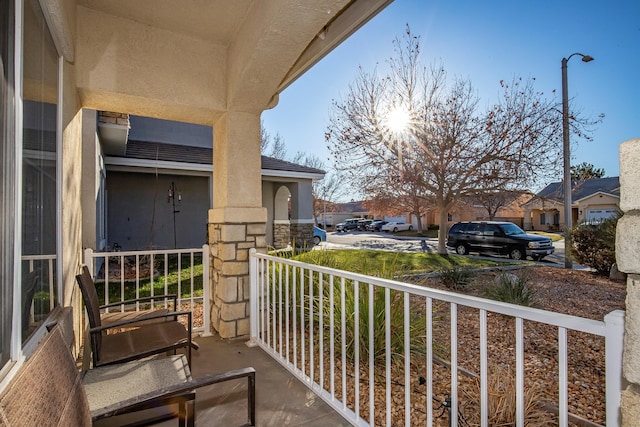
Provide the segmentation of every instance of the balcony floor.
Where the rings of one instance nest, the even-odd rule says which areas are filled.
[[[327,404],[276,362],[259,347],[248,347],[245,340],[225,341],[215,335],[211,337],[199,337],[195,339],[200,346],[199,350],[193,352],[192,369],[195,378],[206,374],[252,366],[256,369],[256,418],[258,426],[346,426],[350,425]],[[247,417],[246,394],[246,379],[200,388],[196,398],[196,426],[236,426],[246,424]],[[99,426],[116,426],[135,421],[132,416],[110,418],[94,425]],[[155,424],[155,426],[177,426],[177,419]]]

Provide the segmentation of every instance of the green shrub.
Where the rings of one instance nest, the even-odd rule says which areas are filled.
[[[596,270],[598,274],[608,275],[612,266],[615,262],[615,238],[617,222],[621,215],[619,214],[614,217],[606,220],[596,225],[584,224],[580,224],[575,227],[572,232],[573,242],[572,254],[578,263],[588,266]]]
[[[530,277],[529,276],[529,270],[522,270],[517,274],[502,272],[497,276],[495,282],[484,289],[483,294],[485,297],[493,300],[530,307],[535,306],[535,292],[529,286]]]
[[[469,269],[465,267],[452,266],[454,267],[447,269],[442,271],[440,278],[443,285],[449,289],[456,290],[461,290],[465,289],[468,285],[470,281],[473,276],[473,272]]]
[[[350,361],[355,360],[355,342],[359,342],[359,359],[364,363],[369,359],[369,314],[370,306],[369,283],[358,283],[349,279],[344,279],[344,293],[341,279],[335,278],[332,286],[329,275],[324,274],[320,284],[320,274],[314,273],[310,281],[307,270],[302,286],[300,277],[296,280],[295,301],[290,308],[290,315],[293,315],[294,305],[298,317],[302,311],[308,313],[309,295],[313,294],[313,300],[314,324],[319,325],[319,312],[323,317],[325,338],[329,338],[329,323],[333,316],[335,349],[337,355],[341,354],[341,340],[343,316],[342,306],[344,294],[344,312],[345,356]],[[385,311],[386,295],[385,289],[374,287],[372,299],[373,324],[371,328],[373,332],[372,354],[375,362],[384,363],[386,355],[385,346],[386,315]],[[396,359],[404,357],[404,292],[389,290],[389,322],[391,331],[390,346],[392,358]],[[383,278],[392,279],[407,272],[408,267],[401,264],[399,258],[395,257],[389,261],[378,262],[360,256],[349,266],[352,271]],[[417,308],[413,304],[410,308],[410,353],[422,352],[426,344],[426,318],[422,306]],[[333,251],[313,251],[306,254],[305,260],[335,269],[339,261]],[[355,336],[356,323],[355,314],[357,306],[359,314],[359,335]],[[284,271],[278,266],[274,266],[275,271],[269,272],[279,278]],[[294,301],[293,286],[289,286],[289,301]],[[317,297],[322,291],[322,299]],[[356,286],[359,293],[356,299]],[[333,313],[330,309],[333,301]]]
[[[370,307],[369,286],[365,284],[359,284],[357,302],[355,298],[354,283],[346,280],[344,293],[345,303],[345,324],[344,329],[346,344],[345,354],[348,360],[355,361],[355,342],[358,341],[360,361],[367,362],[370,352],[369,327],[373,332],[373,341],[372,346],[373,358],[376,363],[384,363],[386,355],[385,348],[386,343],[385,334],[386,329],[385,310],[386,291],[378,287],[373,289],[373,324],[370,326],[369,311]],[[389,299],[390,348],[392,360],[401,359],[404,355],[405,348],[404,337],[404,308],[403,293],[395,290],[389,290]],[[414,354],[414,349],[423,349],[426,344],[426,322],[424,314],[410,308],[410,352]],[[340,338],[342,333],[341,284],[337,282],[334,286],[334,310],[333,314],[336,343]],[[330,300],[328,288],[325,288],[324,313],[328,323],[330,314]],[[359,336],[355,337],[355,310],[357,304],[359,314]],[[338,354],[340,349],[336,347]]]

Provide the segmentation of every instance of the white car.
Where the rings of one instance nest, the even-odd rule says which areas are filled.
[[[397,233],[395,232],[401,231],[405,231],[409,230],[409,231],[413,229],[412,225],[402,222],[388,222],[388,223],[384,225],[381,227],[381,231],[390,232]]]

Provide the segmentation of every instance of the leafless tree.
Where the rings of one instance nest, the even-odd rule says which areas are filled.
[[[510,205],[523,195],[524,191],[504,190],[498,190],[500,191],[488,192],[484,192],[471,196],[470,200],[473,205],[480,206],[487,211],[489,220],[494,220],[499,210]]]
[[[264,155],[281,160],[285,160],[287,156],[287,152],[285,144],[280,134],[276,133],[277,134],[273,137],[267,132],[264,126],[263,122],[261,122],[260,132],[261,144],[261,153]]]
[[[330,167],[327,167],[323,161],[318,157],[314,155],[298,151],[291,161],[295,163],[325,171],[325,175],[322,180],[314,181],[312,185],[313,208],[315,221],[322,216],[324,221],[324,213],[329,212],[333,210],[333,205],[340,196],[344,188],[341,184],[341,180],[337,172]]]
[[[448,212],[460,198],[487,192],[494,192],[514,187],[527,188],[530,183],[545,179],[558,173],[562,157],[561,124],[558,101],[546,99],[543,94],[534,90],[533,81],[515,78],[510,83],[500,81],[501,97],[495,105],[481,110],[475,90],[468,80],[456,78],[449,84],[444,67],[425,66],[420,63],[420,38],[407,29],[404,38],[394,40],[395,55],[388,61],[390,71],[383,76],[360,69],[344,98],[334,101],[326,137],[338,169],[346,174],[352,182],[360,184],[365,194],[372,195],[385,191],[397,197],[420,197],[438,210],[440,230],[446,230]],[[438,252],[446,253],[444,231],[439,238]],[[403,127],[395,123],[404,116],[407,120]]]

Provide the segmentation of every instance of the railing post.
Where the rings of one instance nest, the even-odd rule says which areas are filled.
[[[259,317],[258,308],[258,259],[256,256],[257,251],[256,248],[251,248],[249,257],[250,287],[250,341],[246,344],[251,346],[256,345],[255,338],[257,337],[258,325],[258,315]]]
[[[84,252],[84,263],[88,268],[92,276],[93,277],[95,273],[93,269],[94,268],[93,257],[93,249],[91,248],[86,248]]]
[[[203,336],[211,336],[211,314],[210,309],[211,305],[210,292],[211,287],[210,278],[210,249],[208,244],[204,244],[202,247],[203,280],[203,316],[204,326]]]
[[[621,415],[620,410],[622,386],[622,369],[624,326],[624,320],[625,312],[622,310],[616,310],[609,313],[604,317],[605,329],[606,391],[606,425],[611,426],[617,426],[621,425]]]

